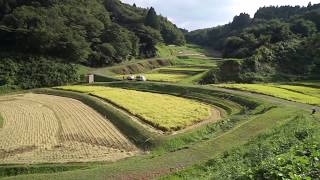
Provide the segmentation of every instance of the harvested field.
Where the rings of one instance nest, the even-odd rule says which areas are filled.
[[[105,119],[99,114],[79,101],[73,99],[48,95],[32,94],[19,95],[0,97],[0,113],[4,120],[4,125],[0,132],[0,164],[23,163],[52,163],[75,162],[104,161],[112,161],[131,156],[139,152],[137,148],[122,135],[109,121]]]

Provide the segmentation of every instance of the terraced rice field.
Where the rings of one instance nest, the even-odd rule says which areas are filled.
[[[192,75],[185,74],[181,74],[165,73],[161,73],[155,72],[153,73],[143,74],[146,78],[149,81],[166,82],[170,82],[175,83],[183,80],[184,79],[192,77],[190,76]],[[123,75],[117,75],[116,78],[123,78]]]
[[[77,100],[61,97],[47,95],[33,94],[20,95],[0,97],[0,112],[4,120],[4,125],[0,132],[0,164],[23,163],[51,163],[74,162],[105,161],[112,161],[131,156],[140,151],[130,142],[107,120],[92,109]]]
[[[195,101],[187,99],[174,96],[130,90],[116,88],[93,86],[65,86],[59,88],[61,89],[87,93],[104,99],[119,107],[128,111],[132,114],[138,117],[147,123],[157,128],[165,131],[178,130],[182,129],[186,127],[202,121],[208,119],[211,115],[214,110],[213,108],[205,104]],[[215,118],[221,118],[219,116]]]
[[[148,81],[152,81],[165,82],[178,82],[183,80],[184,79],[191,77],[190,75],[182,74],[173,74],[159,73],[155,73],[153,74],[145,74],[145,78],[146,77]]]
[[[258,93],[272,96],[292,101],[304,103],[314,105],[320,105],[320,89],[301,86],[286,85],[264,84],[220,84],[222,85],[217,85],[215,86],[221,87],[241,90]]]
[[[205,71],[209,69],[208,67],[196,66],[172,66],[174,67],[159,68],[153,71],[164,73],[173,73],[190,74],[197,74]]]
[[[290,85],[274,85],[274,87],[276,87],[292,91],[308,95],[314,96],[320,98],[320,88],[314,88],[302,86]]]
[[[307,86],[316,88],[320,88],[320,81],[315,81],[317,80],[313,81],[298,81],[290,84],[302,86]]]
[[[166,82],[170,82],[175,83],[183,81],[187,79],[189,79],[199,74],[201,74],[209,70],[208,67],[197,67],[199,66],[193,67],[194,66],[189,67],[185,66],[187,67],[173,67],[159,68],[143,74],[147,79],[149,81]],[[117,78],[123,79],[123,75],[116,75],[116,79]]]

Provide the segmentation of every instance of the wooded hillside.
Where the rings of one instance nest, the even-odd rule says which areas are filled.
[[[117,0],[66,0],[62,1],[56,0],[0,0],[0,85],[8,84],[21,85],[25,88],[29,88],[43,86],[57,85],[72,81],[76,78],[75,72],[75,68],[72,64],[82,64],[97,67],[109,65],[136,58],[148,58],[156,55],[156,51],[155,44],[161,43],[181,45],[185,43],[184,36],[182,32],[173,24],[164,17],[157,15],[154,8],[146,9],[125,4]],[[33,82],[22,83],[25,78]],[[34,67],[26,69],[30,66]]]
[[[311,3],[306,7],[295,7],[287,6],[275,7],[273,6],[260,8],[252,19],[248,14],[243,13],[235,17],[231,23],[222,26],[194,31],[187,34],[186,38],[188,42],[210,47],[211,48],[222,51],[225,58],[240,58],[245,60],[239,61],[227,62],[221,66],[220,72],[218,72],[212,81],[230,81],[243,82],[284,80],[293,79],[315,79],[320,77],[320,20],[320,4],[311,5]]]

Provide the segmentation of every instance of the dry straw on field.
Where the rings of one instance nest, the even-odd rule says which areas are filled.
[[[102,161],[112,161],[127,157],[139,152],[138,149],[125,138],[109,121],[105,119],[99,114],[79,101],[67,98],[47,95],[29,94],[24,95],[0,97],[0,112],[4,119],[4,125],[0,132],[0,164],[15,163],[38,163],[75,162]]]

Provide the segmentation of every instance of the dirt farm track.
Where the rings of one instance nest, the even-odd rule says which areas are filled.
[[[48,95],[32,94],[26,94],[0,97],[0,113],[4,120],[4,124],[0,131],[0,164],[41,163],[85,162],[94,161],[112,161],[131,156],[140,151],[128,140],[106,119],[89,107],[76,100],[67,98]]]

